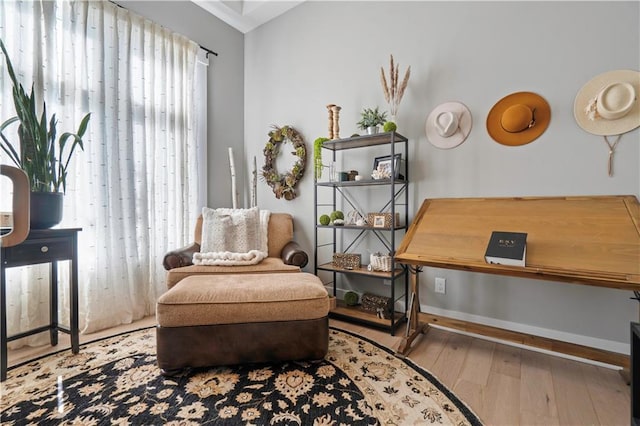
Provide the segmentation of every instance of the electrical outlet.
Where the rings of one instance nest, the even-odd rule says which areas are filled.
[[[446,279],[441,277],[436,277],[435,280],[435,292],[438,293],[445,294],[446,292]]]

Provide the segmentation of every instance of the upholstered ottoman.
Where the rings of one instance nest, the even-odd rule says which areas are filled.
[[[173,375],[185,368],[308,359],[313,360],[322,359],[328,351],[328,320],[329,302],[328,293],[319,279],[310,273],[289,273],[224,275],[195,275],[184,278],[158,299],[157,306],[157,361],[164,374]]]

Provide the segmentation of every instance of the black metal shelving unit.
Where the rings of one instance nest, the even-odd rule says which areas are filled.
[[[405,156],[397,165],[395,161],[391,161],[391,177],[387,179],[373,179],[368,177],[357,181],[316,181],[314,185],[314,221],[315,225],[314,240],[314,271],[316,275],[323,272],[330,277],[334,297],[338,292],[338,276],[343,275],[364,278],[367,286],[376,289],[371,293],[390,298],[394,306],[398,302],[403,301],[404,311],[400,312],[395,309],[390,318],[380,318],[376,314],[364,310],[359,306],[347,306],[340,299],[330,315],[334,318],[387,330],[393,335],[398,327],[407,320],[409,272],[406,266],[395,262],[395,251],[408,226],[409,177],[408,154],[408,139],[396,132],[387,132],[371,135],[366,135],[328,141],[323,144],[323,149],[332,152],[332,161],[336,161],[337,153],[347,150],[360,150],[376,146],[387,146],[392,160],[399,153]],[[338,200],[355,208],[353,199],[358,198],[360,188],[388,188],[388,195],[381,199],[377,213],[390,213],[392,220],[399,212],[400,224],[393,219],[390,227],[373,227],[370,223],[363,226],[348,224],[336,226],[319,224],[320,210],[338,210]],[[337,252],[339,238],[342,246],[340,252],[349,253],[356,243],[371,235],[375,237],[392,255],[390,272],[368,270],[366,265],[351,269],[340,268],[334,265],[331,256],[319,254],[323,247],[330,246],[332,254]],[[331,201],[319,203],[319,191],[331,191],[330,195],[322,194]],[[328,243],[320,242],[320,233],[329,233]],[[389,280],[390,286],[382,285],[384,280]],[[362,262],[368,262],[368,258],[361,258]]]

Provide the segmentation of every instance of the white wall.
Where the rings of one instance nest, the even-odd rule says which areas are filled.
[[[341,137],[355,132],[361,108],[378,105],[386,109],[379,79],[380,66],[388,69],[389,53],[393,54],[402,72],[411,64],[411,80],[399,110],[399,132],[410,138],[411,218],[425,198],[446,197],[623,194],[640,195],[640,146],[638,129],[624,136],[617,149],[613,177],[608,177],[606,169],[608,149],[602,139],[580,130],[573,117],[573,100],[580,87],[597,74],[614,69],[640,69],[639,2],[307,2],[245,35],[245,161],[258,157],[258,169],[264,164],[262,152],[271,124],[291,124],[306,137],[311,164],[313,139],[327,134],[327,103],[341,105]],[[629,321],[638,319],[638,303],[629,299],[632,293],[577,285],[428,269],[421,275],[421,301],[423,309],[620,351],[628,351]],[[546,132],[534,142],[520,147],[505,147],[493,141],[485,130],[486,113],[501,97],[516,91],[534,91],[546,98],[552,109],[552,120]],[[466,143],[452,150],[438,150],[424,136],[424,119],[436,105],[451,100],[464,102],[472,111],[474,127]],[[267,184],[259,182],[258,205],[276,211],[289,211],[296,217],[296,238],[309,252],[313,253],[313,174],[310,167],[299,186],[299,197],[292,201],[276,200]],[[433,293],[433,276],[447,277],[447,295]],[[353,158],[343,167],[367,169],[372,159]]]
[[[228,147],[233,147],[236,161],[239,187],[243,187],[244,127],[243,116],[244,82],[243,78],[244,56],[244,35],[240,32],[189,1],[118,1],[117,3],[172,30],[184,35],[219,54],[218,56],[209,55],[208,81],[208,162],[208,204],[212,207],[226,207],[231,205],[230,177],[228,155]]]

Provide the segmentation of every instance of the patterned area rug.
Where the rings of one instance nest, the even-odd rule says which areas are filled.
[[[7,380],[1,384],[0,425],[39,424],[100,425],[200,425],[204,424],[253,425],[413,425],[481,425],[480,419],[450,391],[429,373],[409,361],[396,358],[391,351],[365,338],[334,328],[330,330],[329,354],[323,361],[251,365],[193,370],[181,377],[167,378],[159,374],[155,357],[155,329],[149,328],[86,344],[77,356],[66,350],[10,369]]]

